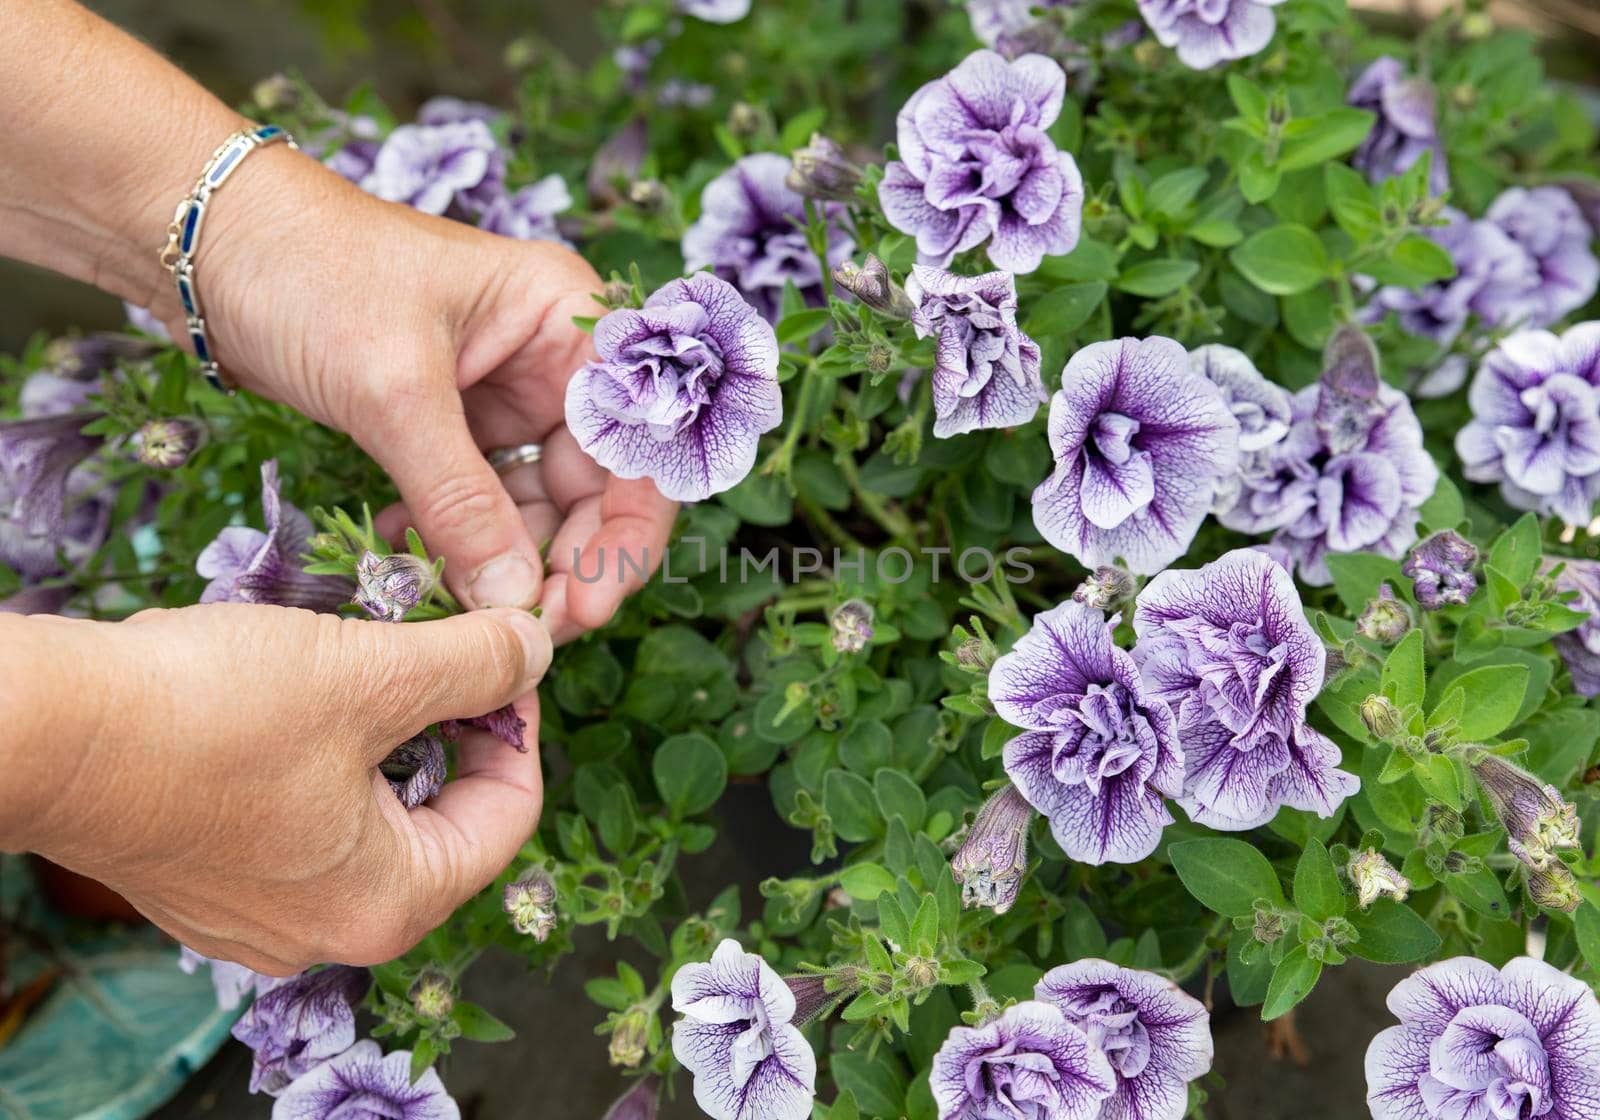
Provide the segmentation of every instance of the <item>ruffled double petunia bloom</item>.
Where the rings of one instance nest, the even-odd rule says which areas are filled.
[[[1468,395],[1474,418],[1457,434],[1456,447],[1467,479],[1478,482],[1498,482],[1505,500],[1514,507],[1557,515],[1571,524],[1587,524],[1600,491],[1600,321],[1576,326],[1559,337],[1544,330],[1522,331],[1507,338],[1483,360]]]
[[[584,450],[604,468],[621,478],[651,477],[666,498],[698,501],[738,484],[754,466],[759,436],[781,423],[783,398],[777,380],[778,344],[772,327],[725,281],[705,272],[671,282],[651,296],[641,309],[616,310],[602,318],[593,331],[599,358],[585,365],[568,383],[566,405],[567,426]]]
[[[1191,69],[1206,70],[1221,63],[1251,56],[1265,49],[1276,33],[1276,17],[1271,9],[1285,0],[1137,0],[1140,12],[1161,44],[1175,49],[1179,60]]]
[[[1034,523],[1046,540],[1090,568],[1122,560],[1133,573],[1153,574],[1183,555],[1208,512],[1239,467],[1241,425],[1219,386],[1192,367],[1186,349],[1168,338],[1099,342],[1076,352],[1063,371],[1061,389],[1052,397],[1048,431],[1056,469],[1032,494]]]
[[[375,1042],[363,1039],[292,1083],[275,1102],[271,1120],[365,1120],[382,1117],[386,1120],[460,1120],[460,1109],[447,1093],[436,1070],[430,1068],[413,1082],[410,1072],[413,1057],[407,1050],[385,1054]]]
[[[1186,770],[1180,804],[1193,821],[1220,830],[1246,830],[1268,822],[1284,805],[1329,817],[1358,787],[1357,778],[1341,770],[1338,746],[1305,723],[1307,706],[1322,688],[1327,654],[1307,619],[1289,571],[1260,551],[1242,548],[1196,570],[1169,570],[1154,578],[1140,594],[1132,623],[1138,638],[1132,655],[1140,668],[1147,694],[1168,704],[1175,716]]]
[[[1600,1047],[1600,1004],[1586,983],[1534,958],[1518,957],[1499,969],[1484,961],[1460,956],[1428,966],[1395,985],[1386,1002],[1400,1022],[1375,1036],[1366,1053],[1367,1102],[1374,1120],[1422,1120],[1426,1118],[1568,1120],[1600,1116],[1600,1066],[1594,1059]]]
[[[988,259],[998,268],[1015,273],[1033,272],[1045,256],[1069,253],[1078,241],[1084,193],[1082,178],[1072,155],[1057,150],[1047,131],[1061,113],[1067,77],[1058,63],[1041,55],[1025,55],[1011,62],[991,50],[979,50],[944,77],[925,84],[901,109],[897,122],[899,160],[889,163],[878,193],[887,219],[894,228],[915,237],[922,262],[943,267],[957,254],[987,244]]]
[[[933,1059],[930,1082],[939,1120],[994,1120],[1001,1117],[1047,1118],[1051,1120],[1097,1120],[1105,1103],[1117,1090],[1116,1074],[1107,1058],[1058,1006],[1039,1000],[1019,1002],[982,1026],[955,1026]]]
[[[1371,63],[1353,83],[1346,98],[1349,105],[1375,113],[1375,124],[1351,158],[1352,165],[1376,183],[1403,173],[1430,152],[1429,189],[1436,196],[1449,190],[1448,165],[1438,131],[1435,89],[1424,79],[1407,74],[1400,60],[1385,55]]]
[[[233,1035],[255,1052],[250,1091],[278,1095],[295,1080],[355,1044],[355,1008],[371,985],[367,970],[333,964],[317,971],[303,973],[263,990],[258,988],[255,1000],[232,1028]]]
[[[1004,747],[1004,767],[1024,799],[1048,818],[1053,836],[1071,860],[1093,864],[1137,862],[1155,850],[1164,827],[1173,821],[1164,799],[1183,795],[1184,762],[1174,717],[1166,701],[1148,694],[1132,656],[1112,643],[1111,625],[1100,611],[1071,600],[1037,616],[1031,629],[993,666],[989,678],[989,697],[1001,718],[1027,730]]]

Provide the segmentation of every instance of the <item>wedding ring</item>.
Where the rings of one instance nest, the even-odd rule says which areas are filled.
[[[489,463],[498,474],[504,475],[524,465],[536,464],[542,460],[542,445],[538,443],[525,443],[517,445],[489,449],[485,454]]]

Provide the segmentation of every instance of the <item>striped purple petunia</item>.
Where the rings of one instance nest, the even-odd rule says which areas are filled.
[[[103,437],[81,433],[86,424],[98,418],[98,414],[54,408],[54,403],[71,401],[77,389],[93,387],[48,375],[36,375],[23,387],[25,418],[0,424],[0,561],[27,579],[47,578],[61,572],[60,555],[75,564],[93,553],[105,539],[109,524],[111,499],[94,465],[86,461],[102,447]]]
[[[1349,105],[1373,112],[1377,117],[1372,129],[1351,158],[1351,164],[1375,183],[1400,175],[1430,152],[1429,191],[1436,196],[1449,190],[1448,165],[1437,128],[1435,90],[1425,79],[1407,74],[1400,60],[1384,55],[1370,64],[1352,84],[1346,98]]]
[[[960,276],[941,269],[915,265],[907,294],[918,304],[911,320],[919,337],[934,337],[936,360],[931,385],[935,414],[933,433],[938,438],[948,438],[975,430],[1013,427],[1029,422],[1048,398],[1040,376],[1040,352],[1036,343],[1022,332],[1016,321],[1017,299],[1015,278],[1007,272],[994,272],[974,277]]]
[[[1276,18],[1271,9],[1285,0],[1137,0],[1140,12],[1161,44],[1175,49],[1180,62],[1193,69],[1204,70],[1223,62],[1247,57],[1262,51],[1271,41],[1276,29]]]
[[[1216,829],[1241,831],[1266,823],[1285,805],[1327,817],[1359,786],[1355,777],[1338,769],[1339,748],[1305,723],[1306,709],[1323,685],[1327,652],[1307,620],[1290,572],[1263,552],[1239,548],[1196,570],[1167,570],[1149,582],[1138,597],[1133,623],[1138,640],[1133,652],[1149,695],[1168,702],[1177,719],[1186,770],[1181,805],[1194,821]]]
[[[997,268],[1016,273],[1034,272],[1045,256],[1069,253],[1078,242],[1084,193],[1082,177],[1072,155],[1058,151],[1047,132],[1061,112],[1067,79],[1059,63],[1035,53],[1010,61],[993,51],[980,49],[945,76],[923,85],[900,111],[897,120],[899,160],[889,163],[878,193],[887,219],[893,227],[915,238],[922,263],[944,266],[957,254],[987,243],[988,258]]]
[[[1457,433],[1456,446],[1466,479],[1477,482],[1499,482],[1502,495],[1511,506],[1559,516],[1570,524],[1587,525],[1600,490],[1600,324],[1600,320],[1575,326],[1559,337],[1545,330],[1522,331],[1508,337],[1484,358],[1467,395],[1474,418]]]
[[[998,714],[1009,723],[1028,730],[1005,745],[1004,768],[1025,799],[1048,818],[1053,836],[1071,860],[1094,864],[1135,862],[1151,854],[1172,817],[1163,800],[1183,793],[1184,762],[1174,717],[1166,701],[1148,696],[1132,656],[1112,643],[1112,626],[1100,611],[1071,600],[1035,617],[1032,628],[990,669],[988,694]]]
[[[1386,1001],[1400,1022],[1374,1037],[1366,1053],[1367,1101],[1374,1120],[1586,1120],[1600,1115],[1600,1002],[1586,983],[1534,958],[1519,956],[1500,968],[1470,957],[1455,957],[1424,968],[1395,985]]]
[[[436,1070],[430,1068],[413,1082],[410,1073],[413,1055],[405,1050],[384,1054],[377,1043],[365,1038],[292,1083],[274,1104],[271,1120],[460,1120],[460,1109],[446,1091]]]
[[[933,1059],[930,1084],[939,1120],[1098,1120],[1105,1101],[1116,1092],[1116,1076],[1107,1058],[1059,1007],[1035,1000],[1017,1003],[987,1023],[975,1027],[955,1026]]]
[[[674,974],[671,987],[673,1009],[682,1016],[672,1031],[672,1055],[692,1074],[695,1102],[713,1120],[804,1120],[811,1115],[815,1093],[816,1057],[794,1021],[798,1012],[794,992],[758,954],[744,951],[736,940],[724,939],[707,963],[687,963]]]
[[[1089,568],[1121,561],[1136,574],[1154,574],[1183,554],[1239,462],[1240,426],[1220,388],[1191,367],[1187,351],[1174,340],[1156,337],[1095,343],[1081,350],[1068,362],[1050,408],[1048,434],[1056,465],[1053,473],[1033,492],[1033,521],[1045,539]]]
[[[334,964],[316,971],[302,973],[266,989],[258,988],[256,999],[232,1028],[233,1036],[251,1048],[254,1054],[250,1091],[278,1095],[297,1078],[350,1047],[355,1041],[355,1008],[369,989],[370,977],[365,969]]]
[[[1099,1120],[1181,1120],[1188,1112],[1188,1083],[1210,1071],[1214,1049],[1206,1006],[1163,977],[1092,958],[1053,968],[1036,983],[1035,998],[1059,1008],[1108,1059],[1116,1080],[1116,1092],[1104,1104]]]
[[[737,485],[754,466],[759,436],[782,422],[782,396],[777,380],[778,346],[773,329],[726,281],[704,271],[670,283],[653,294],[640,309],[620,309],[607,315],[595,326],[594,339],[599,358],[587,364],[569,381],[565,405],[568,427],[583,449],[605,469],[622,478],[651,477],[665,497],[694,502]]]

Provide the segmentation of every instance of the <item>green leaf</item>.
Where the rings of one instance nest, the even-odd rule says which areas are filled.
[[[874,776],[874,790],[877,804],[885,821],[898,816],[910,831],[919,830],[926,816],[926,798],[918,784],[904,772],[886,767],[878,770]]]
[[[1600,911],[1592,900],[1585,900],[1573,915],[1577,943],[1581,953],[1591,970],[1600,973]]]
[[[1243,957],[1246,948],[1255,944],[1251,930],[1234,930],[1228,945],[1226,972],[1230,995],[1239,1006],[1253,1006],[1262,1003],[1266,996],[1273,971],[1271,957],[1264,947],[1256,947],[1248,964]]]
[[[1065,285],[1052,290],[1035,302],[1024,325],[1024,333],[1035,339],[1068,334],[1082,326],[1105,299],[1107,288],[1106,281],[1092,280]]]
[[[1470,701],[1465,705],[1458,722],[1459,735],[1469,740],[1484,740],[1496,735],[1513,725],[1522,706],[1529,679],[1529,670],[1525,665],[1488,665],[1461,675],[1446,689],[1446,698],[1450,692],[1459,688]]]
[[[1383,218],[1372,188],[1361,174],[1345,164],[1331,161],[1324,169],[1324,185],[1330,210],[1341,229],[1358,242],[1366,242],[1374,238],[1383,228]]]
[[[413,1085],[423,1076],[432,1065],[439,1053],[439,1046],[433,1039],[419,1038],[413,1047],[409,1071],[410,1080]]]
[[[1408,286],[1417,286],[1454,277],[1456,270],[1454,260],[1444,248],[1429,238],[1418,235],[1411,235],[1401,240],[1390,253],[1388,259],[1388,264],[1406,274],[1402,279],[1409,281]]]
[[[1408,907],[1392,899],[1380,898],[1367,910],[1353,912],[1347,916],[1359,933],[1361,939],[1348,947],[1353,955],[1376,963],[1399,964],[1425,959],[1433,955],[1441,946],[1441,939],[1425,920]]]
[[[1401,708],[1423,702],[1425,694],[1425,676],[1422,632],[1414,628],[1406,634],[1385,659],[1381,679],[1383,691]]]
[[[1275,167],[1266,167],[1262,150],[1257,149],[1250,152],[1238,166],[1240,189],[1247,201],[1253,204],[1260,204],[1271,198],[1281,184],[1282,172]]]
[[[1167,850],[1174,868],[1191,895],[1214,912],[1227,917],[1252,915],[1254,902],[1261,897],[1276,903],[1283,903],[1282,889],[1276,874],[1264,855],[1247,842],[1228,838],[1204,838],[1175,843]]]
[[[516,1036],[516,1032],[480,1006],[464,1001],[457,1001],[452,1017],[461,1030],[462,1037],[479,1042],[496,1042],[510,1040]]]
[[[1260,231],[1232,250],[1230,257],[1236,268],[1257,287],[1274,295],[1287,296],[1307,291],[1326,279],[1328,274],[1327,253],[1320,239],[1307,228],[1295,224],[1284,224]]]
[[[1510,912],[1510,905],[1501,883],[1494,873],[1486,869],[1480,869],[1469,874],[1448,875],[1444,880],[1446,888],[1455,898],[1471,909],[1492,918],[1506,918]]]
[[[1196,198],[1208,179],[1208,172],[1202,168],[1185,168],[1164,174],[1151,184],[1147,193],[1147,208],[1150,213],[1175,217],[1181,214]]]
[[[1419,508],[1421,524],[1429,531],[1437,531],[1456,527],[1465,519],[1464,503],[1459,490],[1446,474],[1441,473],[1433,495]]]
[[[1344,914],[1347,906],[1346,898],[1340,884],[1338,873],[1326,848],[1320,840],[1310,838],[1297,865],[1294,878],[1294,904],[1301,912],[1319,923]]]
[[[1283,145],[1277,165],[1284,173],[1313,167],[1343,155],[1357,147],[1371,130],[1375,117],[1372,112],[1345,107],[1296,121],[1297,125],[1310,126],[1304,134],[1288,140]]]
[[[840,873],[840,885],[850,897],[858,901],[874,901],[883,893],[895,890],[897,881],[895,876],[878,864],[869,862],[852,865]]]
[[[830,1057],[830,1070],[841,1091],[853,1094],[863,1115],[870,1117],[897,1118],[902,1114],[906,1088],[906,1080],[900,1068],[899,1060],[888,1054],[869,1055],[865,1049],[836,1051]]]
[[[934,895],[926,894],[912,921],[911,936],[911,945],[904,947],[920,954],[927,955],[932,954],[937,946],[940,925],[938,906]]]
[[[687,816],[707,810],[717,801],[726,785],[727,777],[726,760],[721,750],[713,740],[696,731],[672,736],[658,747],[652,760],[652,771],[657,788],[665,803],[675,816]]]
[[[1462,783],[1454,762],[1450,758],[1437,754],[1429,754],[1414,763],[1412,772],[1425,792],[1433,798],[1457,810],[1463,809]]]
[[[1265,123],[1268,106],[1268,95],[1263,88],[1235,70],[1229,72],[1226,77],[1227,90],[1232,101],[1239,114],[1248,121]]]
[[[1064,281],[1086,281],[1097,280],[1109,282],[1117,277],[1119,255],[1112,245],[1084,236],[1070,254],[1062,256],[1045,257],[1038,274],[1048,279]],[[912,244],[913,257],[915,248]]]
[[[807,308],[787,315],[779,321],[775,329],[776,336],[780,344],[795,342],[808,338],[828,324],[831,320],[831,312],[825,308]]]
[[[870,775],[893,760],[894,741],[892,732],[882,721],[874,719],[857,721],[839,741],[838,752],[840,762],[847,768],[864,776]]]
[[[1160,259],[1144,261],[1125,270],[1118,277],[1116,287],[1122,291],[1149,298],[1159,298],[1172,294],[1196,275],[1200,267],[1197,261],[1179,259]]]
[[[835,833],[848,842],[862,842],[873,838],[884,831],[873,787],[863,777],[841,769],[829,770],[824,780],[823,793],[823,807],[832,820]]]
[[[1533,513],[1526,513],[1494,542],[1486,562],[1501,571],[1520,588],[1532,578],[1541,556],[1540,534],[1538,519]]]
[[[1326,560],[1338,596],[1352,617],[1358,616],[1364,609],[1368,601],[1378,595],[1380,584],[1388,582],[1397,592],[1410,585],[1410,581],[1404,580],[1398,561],[1371,553],[1329,553]]]
[[[1305,947],[1301,945],[1291,950],[1275,968],[1266,995],[1261,1014],[1262,1021],[1270,1021],[1283,1015],[1304,999],[1314,988],[1323,967],[1321,962],[1310,958]]]

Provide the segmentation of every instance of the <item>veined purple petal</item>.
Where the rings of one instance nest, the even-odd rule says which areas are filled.
[[[364,1120],[376,1116],[388,1120],[460,1120],[459,1108],[446,1091],[435,1069],[429,1069],[413,1084],[410,1075],[412,1055],[407,1050],[384,1054],[376,1042],[365,1038],[293,1082],[275,1102],[271,1120]]]

